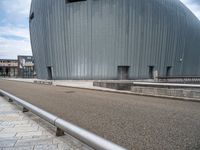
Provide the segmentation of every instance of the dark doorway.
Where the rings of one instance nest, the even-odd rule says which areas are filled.
[[[52,80],[53,79],[52,72],[52,67],[50,66],[48,67],[47,68],[48,76],[48,80]]]
[[[6,76],[9,76],[10,74],[10,69],[8,68],[6,68]]]
[[[121,80],[128,80],[129,78],[129,68],[131,67],[127,66],[118,66],[118,79]]]
[[[149,78],[152,79],[154,78],[154,66],[149,66]]]
[[[166,77],[169,77],[171,75],[171,71],[172,67],[171,66],[167,66],[166,71]]]
[[[3,68],[0,68],[0,76],[3,76]]]

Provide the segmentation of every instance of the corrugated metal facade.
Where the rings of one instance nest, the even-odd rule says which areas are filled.
[[[65,0],[32,0],[31,14],[34,13],[34,17],[30,22],[30,28],[32,48],[37,70],[38,78],[47,79],[48,75],[47,67],[51,65],[53,79],[117,79],[117,74],[118,66],[130,66],[129,75],[130,79],[145,78],[149,78],[149,66],[155,66],[155,70],[158,70],[159,76],[165,76],[167,66],[172,66],[171,75],[175,76],[200,75],[200,21],[178,0],[90,0],[72,3],[65,3]]]

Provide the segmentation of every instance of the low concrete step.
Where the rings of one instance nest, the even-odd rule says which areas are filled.
[[[54,83],[51,81],[39,80],[35,80],[34,83],[38,84],[51,85]]]

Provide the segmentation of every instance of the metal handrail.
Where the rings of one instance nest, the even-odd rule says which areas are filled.
[[[170,76],[166,77],[157,77],[159,83],[160,82],[165,82],[180,83],[200,83],[200,76]]]
[[[147,82],[140,82],[137,81],[133,82],[133,85],[136,86],[149,86],[153,87],[151,86],[162,87],[167,87],[182,88],[200,88],[200,85],[190,84],[183,84],[169,83],[161,83]]]
[[[175,79],[179,78],[178,79],[186,78],[190,78],[193,79],[191,78],[196,79],[200,79],[200,76],[159,76],[158,79]]]
[[[58,117],[33,105],[11,94],[7,92],[0,89],[0,94],[7,97],[11,100],[17,103],[22,106],[26,109],[32,112],[43,119],[47,121],[53,125],[76,138],[85,143],[91,147],[98,150],[126,150],[126,149],[120,146],[101,137],[84,129],[77,126]]]

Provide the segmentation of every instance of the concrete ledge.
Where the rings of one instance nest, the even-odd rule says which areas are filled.
[[[179,89],[171,89],[163,88],[147,87],[143,87],[133,86],[131,89],[132,92],[137,93],[149,94],[154,95],[161,95],[173,97],[186,98],[192,98],[200,100],[200,91],[189,90]]]
[[[38,84],[51,85],[53,85],[53,82],[51,81],[40,80],[36,80],[32,83]]]
[[[163,83],[143,82],[131,82],[133,83],[122,81],[112,81],[114,82],[108,81],[95,81],[94,84],[94,86],[98,86],[107,88],[116,89],[116,91],[108,91],[110,92],[114,92],[122,94],[130,94],[134,95],[143,96],[157,97],[170,99],[186,101],[200,102],[200,85],[187,84],[183,84]],[[127,88],[121,88],[122,90],[120,90],[120,84]],[[126,89],[126,91],[123,91],[124,89]]]
[[[134,84],[130,81],[94,81],[93,84],[93,86],[108,88],[113,89],[120,90],[124,90],[129,91],[131,90],[131,86]]]
[[[131,91],[135,93],[140,93],[150,95],[164,96],[187,99],[194,99],[200,101],[200,85],[188,84],[181,84],[163,83],[154,83],[138,82],[134,82],[132,88],[131,86]]]

